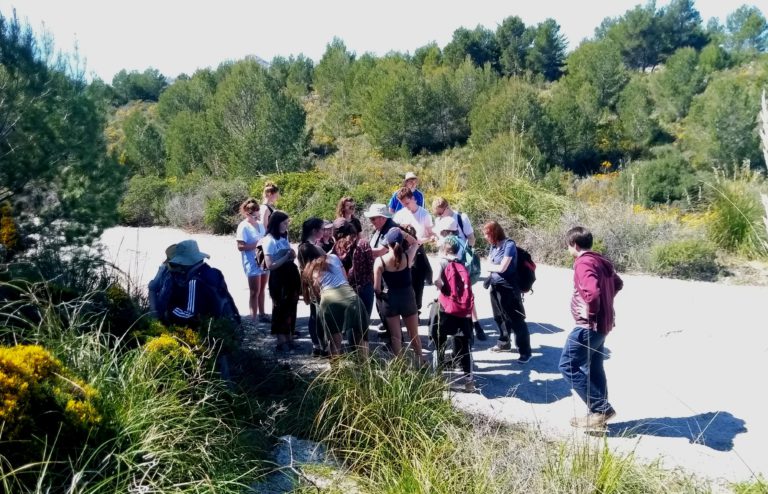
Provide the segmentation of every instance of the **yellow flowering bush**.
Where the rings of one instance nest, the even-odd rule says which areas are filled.
[[[8,250],[14,250],[18,244],[18,233],[17,226],[13,218],[11,205],[6,201],[0,205],[0,243]]]
[[[185,359],[193,356],[193,352],[189,347],[180,343],[178,339],[168,334],[164,334],[158,337],[152,338],[145,344],[144,348],[147,353],[162,356],[160,357],[180,358]]]
[[[17,345],[12,347],[0,346],[0,419],[4,424],[4,436],[9,437],[27,437],[32,430],[47,432],[57,431],[60,425],[76,429],[87,429],[101,422],[101,417],[94,402],[98,397],[97,390],[71,376],[69,371],[50,352],[38,345]],[[63,416],[51,412],[63,412]]]

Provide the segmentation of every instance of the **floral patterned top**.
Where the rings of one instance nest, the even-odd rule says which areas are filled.
[[[366,241],[361,239],[350,249],[346,252],[339,252],[340,249],[335,249],[347,272],[349,284],[357,291],[361,287],[373,283],[373,270],[374,260],[372,251],[370,245]],[[339,246],[337,242],[336,246]]]

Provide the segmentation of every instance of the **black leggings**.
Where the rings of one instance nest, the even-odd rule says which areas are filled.
[[[514,332],[515,340],[515,345],[518,349],[521,356],[531,356],[530,336],[525,319],[525,310],[522,301],[522,297],[518,289],[507,285],[499,284],[492,284],[490,289],[491,305],[494,319],[498,326],[500,331],[499,342],[506,343],[510,341],[510,334]]]
[[[439,304],[435,301],[430,319],[430,334],[436,346],[437,358],[438,365],[442,365],[444,358],[446,342],[449,335],[453,335],[453,354],[452,358],[460,362],[462,370],[465,374],[471,374],[471,365],[470,343],[472,336],[472,323],[471,318],[453,316],[444,312],[441,308],[435,309]]]

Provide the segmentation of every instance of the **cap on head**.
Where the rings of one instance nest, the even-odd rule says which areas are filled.
[[[417,175],[414,172],[410,171],[405,174],[405,180],[416,179],[418,179]]]
[[[385,204],[376,203],[370,205],[368,210],[364,214],[367,218],[382,217],[386,218],[390,218],[391,214],[388,208]]]
[[[334,223],[330,221],[326,220],[323,221],[322,229],[331,229],[334,227]]]
[[[393,245],[399,243],[403,241],[403,233],[401,229],[396,227],[393,227],[385,234],[383,244],[388,246]]]
[[[168,261],[169,263],[187,266],[193,265],[211,256],[200,251],[197,242],[194,240],[184,240],[184,241],[177,243],[174,254]]]

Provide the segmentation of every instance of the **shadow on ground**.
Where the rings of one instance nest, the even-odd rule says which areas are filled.
[[[547,346],[542,346],[533,349],[533,358],[526,364],[520,364],[516,362],[517,353],[501,353],[502,359],[489,359],[479,356],[475,359],[476,369],[475,375],[483,395],[487,398],[514,397],[530,403],[541,404],[552,403],[569,396],[571,392],[570,385],[562,378],[558,366],[560,356],[562,349],[557,347]]]
[[[731,451],[734,446],[733,442],[736,435],[747,432],[745,421],[733,416],[730,412],[720,411],[704,413],[688,417],[669,417],[651,418],[608,424],[608,437],[635,437],[639,435],[645,435],[661,437],[684,438],[693,444],[699,444],[718,451]]]

